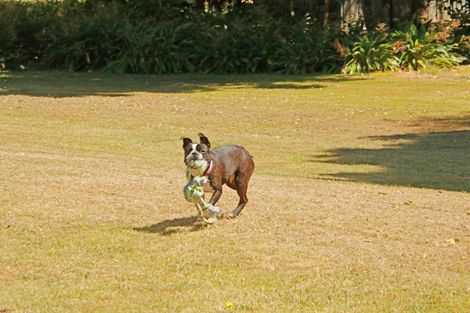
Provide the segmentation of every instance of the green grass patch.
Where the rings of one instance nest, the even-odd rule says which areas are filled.
[[[0,255],[0,311],[24,312],[464,312],[469,310],[469,224],[470,154],[470,67],[435,73],[384,73],[367,76],[285,76],[267,75],[245,76],[192,75],[170,76],[126,76],[97,73],[37,72],[4,72],[0,74]],[[241,143],[255,156],[256,169],[249,192],[250,202],[240,218],[204,228],[194,226],[194,208],[184,201],[181,191],[184,185],[181,136],[195,137],[202,130],[214,144]],[[233,193],[224,190],[221,206],[225,212],[237,203]]]

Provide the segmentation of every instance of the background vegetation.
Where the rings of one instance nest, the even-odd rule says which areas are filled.
[[[416,70],[429,66],[450,67],[465,61],[469,55],[468,25],[461,18],[469,15],[456,11],[454,24],[439,27],[415,18],[395,25],[393,29],[384,24],[370,26],[372,20],[366,19],[369,31],[365,32],[362,23],[341,28],[327,23],[329,19],[319,20],[314,13],[295,5],[296,1],[280,1],[275,4],[265,0],[250,4],[239,1],[156,1],[148,0],[128,1],[110,0],[88,1],[69,0],[65,1],[24,2],[4,1],[0,3],[0,68],[9,69],[42,68],[82,71],[104,70],[119,73],[258,73],[271,72],[299,74],[317,72],[333,72],[360,73],[391,69],[411,69]],[[324,9],[323,16],[330,11]]]

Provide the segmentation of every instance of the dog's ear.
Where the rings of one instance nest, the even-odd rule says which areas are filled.
[[[198,135],[200,139],[200,143],[205,144],[209,149],[211,146],[211,145],[208,138],[204,135],[204,134],[200,133]]]
[[[188,145],[193,143],[192,139],[185,137],[180,138],[183,140],[183,149]]]

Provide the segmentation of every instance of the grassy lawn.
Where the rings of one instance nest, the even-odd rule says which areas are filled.
[[[433,74],[383,73],[366,76],[219,76],[215,75],[145,76],[52,72],[0,72],[0,312],[469,312],[470,304],[470,66]],[[255,157],[256,168],[248,194],[250,201],[240,217],[204,229],[194,222],[196,210],[183,199],[182,190],[185,183],[180,136],[194,137],[202,130],[214,144],[242,143]],[[236,193],[226,190],[219,205],[224,212],[235,208]]]

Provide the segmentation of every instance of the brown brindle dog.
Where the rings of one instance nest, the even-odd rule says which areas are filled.
[[[248,184],[255,167],[252,157],[246,149],[237,145],[223,145],[212,150],[209,140],[204,134],[199,133],[200,143],[195,143],[189,138],[182,138],[183,142],[183,148],[185,152],[184,161],[186,165],[192,160],[206,160],[208,165],[205,174],[209,178],[208,186],[205,186],[205,190],[214,192],[209,202],[215,206],[222,194],[222,187],[225,183],[229,187],[237,191],[240,198],[238,205],[232,212],[226,215],[229,219],[238,216],[248,202],[247,193]]]

